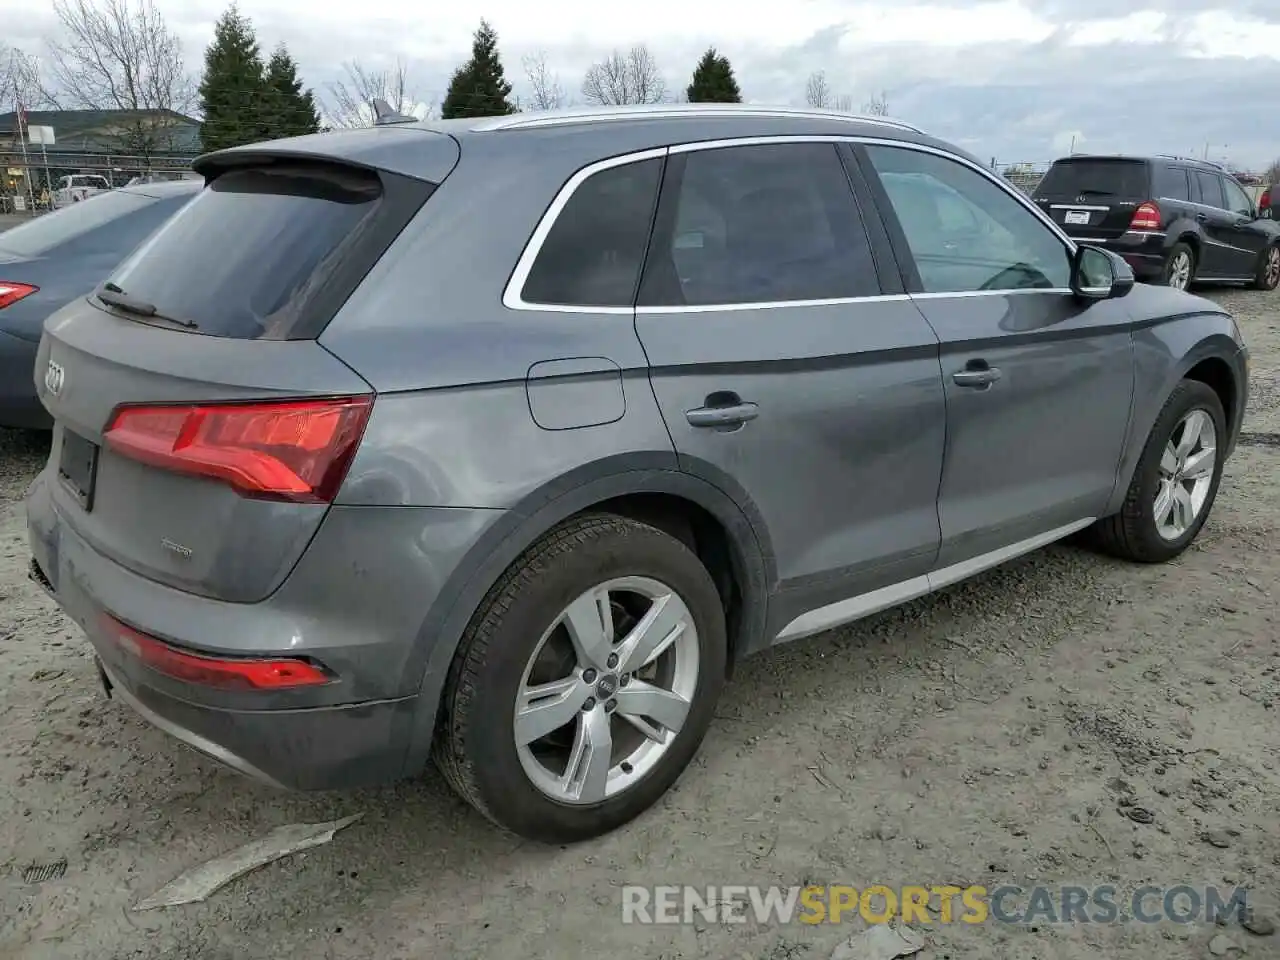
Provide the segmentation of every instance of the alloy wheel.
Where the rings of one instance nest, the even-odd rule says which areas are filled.
[[[1280,285],[1280,247],[1273,246],[1269,249],[1266,262],[1265,275],[1267,286],[1273,288]]]
[[[557,616],[540,640],[525,669],[517,697],[513,732],[521,765],[531,782],[549,798],[565,804],[594,804],[621,793],[643,778],[669,749],[685,722],[698,684],[700,647],[693,617],[684,600],[670,587],[649,577],[624,577],[603,582],[582,593]]]
[[[1161,457],[1153,512],[1159,536],[1168,541],[1178,540],[1191,528],[1203,509],[1212,485],[1217,460],[1216,429],[1212,417],[1203,409],[1193,409],[1184,416],[1172,432]]]
[[[1168,286],[1184,291],[1188,286],[1190,281],[1192,264],[1190,254],[1185,251],[1178,251],[1170,262]]]

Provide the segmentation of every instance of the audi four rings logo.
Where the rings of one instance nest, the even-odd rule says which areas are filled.
[[[59,364],[53,361],[49,361],[44,378],[45,387],[51,396],[59,396],[63,388],[65,381],[65,373],[63,367]]]

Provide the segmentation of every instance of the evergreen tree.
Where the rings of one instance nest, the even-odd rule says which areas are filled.
[[[508,99],[513,87],[505,78],[504,71],[497,49],[497,34],[487,22],[483,20],[474,36],[471,58],[455,71],[441,109],[442,118],[494,116],[515,113],[516,109]]]
[[[215,150],[257,141],[269,136],[265,107],[269,102],[260,52],[252,24],[233,3],[215,24],[214,39],[205,52],[204,74],[198,91],[203,117],[201,128],[202,147],[206,150]]]
[[[319,132],[320,120],[312,90],[304,88],[298,73],[297,65],[282,43],[273,53],[266,67],[265,79],[269,97],[268,108],[268,118],[269,136],[273,138],[298,136]]]
[[[738,103],[742,102],[741,93],[728,58],[717,53],[714,48],[709,48],[701,58],[693,73],[692,80],[687,89],[687,98],[689,102],[715,102]]]

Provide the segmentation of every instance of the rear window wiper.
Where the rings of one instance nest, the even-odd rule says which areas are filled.
[[[105,303],[138,316],[156,319],[188,328],[197,328],[196,322],[171,317],[161,314],[154,304],[130,296],[113,282],[105,282],[97,292],[97,297]]]
[[[1087,195],[1110,196],[1114,195],[1114,191],[1102,189],[1088,188],[1080,188],[1079,193],[1082,195]]]

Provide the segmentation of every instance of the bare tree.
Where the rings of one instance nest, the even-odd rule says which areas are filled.
[[[19,105],[28,111],[58,106],[50,95],[42,78],[39,61],[19,48],[8,46],[0,43],[0,111],[16,110]]]
[[[812,107],[825,109],[831,106],[832,95],[824,70],[818,70],[811,74],[806,82],[805,93],[805,103]]]
[[[531,91],[530,106],[536,110],[548,110],[560,108],[567,105],[566,93],[560,82],[559,75],[552,73],[547,61],[547,55],[543,50],[523,58],[522,63]]]
[[[873,95],[862,107],[862,112],[869,116],[887,117],[889,113],[887,94],[883,89],[878,95]]]
[[[1276,159],[1263,175],[1263,180],[1266,185],[1280,185],[1280,159]]]
[[[607,58],[591,65],[586,72],[582,87],[583,96],[589,103],[597,105],[616,105],[662,103],[667,99],[665,81],[650,50],[643,44],[632,46],[625,54],[615,49]]]
[[[48,41],[51,74],[64,104],[88,109],[122,111],[116,128],[124,149],[143,157],[174,148],[181,117],[195,104],[196,88],[185,67],[179,38],[171,32],[151,0],[54,0],[53,8],[60,24],[59,39]]]
[[[836,95],[832,104],[832,109],[838,112],[849,113],[854,113],[853,98],[847,94]]]
[[[324,99],[323,110],[328,126],[343,128],[372,126],[375,120],[371,103],[375,98],[384,100],[397,112],[412,116],[419,109],[416,98],[411,91],[407,67],[399,58],[391,68],[373,70],[354,60],[343,63],[343,78],[328,84],[328,96]]]

